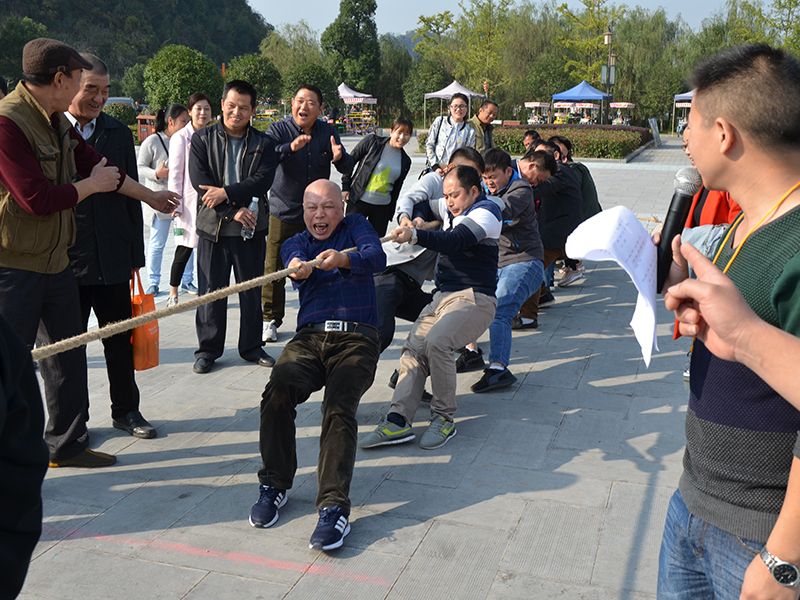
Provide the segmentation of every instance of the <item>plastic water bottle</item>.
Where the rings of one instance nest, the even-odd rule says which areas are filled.
[[[246,240],[248,239],[252,239],[255,231],[255,227],[251,228],[243,225],[241,233],[242,238]],[[253,197],[247,209],[253,212],[256,216],[258,215],[259,199],[258,197]]]

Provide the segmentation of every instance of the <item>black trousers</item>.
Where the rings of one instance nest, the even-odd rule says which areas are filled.
[[[179,245],[176,245],[175,253],[170,273],[170,279],[169,284],[173,287],[179,287],[182,279],[183,273],[188,263],[192,256],[193,248]]]
[[[380,351],[383,352],[392,342],[395,331],[395,317],[414,323],[423,309],[432,301],[432,294],[421,290],[421,286],[411,277],[399,270],[390,267],[382,272],[374,275],[374,280],[376,288],[378,321],[378,328],[380,336]]]
[[[394,215],[396,202],[386,205],[376,205],[357,200],[348,202],[346,212],[347,215],[358,213],[364,215],[372,225],[379,237],[385,236],[388,224]]]
[[[257,236],[245,241],[241,236],[220,237],[218,243],[201,237],[198,243],[198,277],[199,295],[228,286],[232,268],[237,284],[263,275],[266,244],[264,236]],[[215,360],[223,354],[225,343],[227,319],[227,298],[212,303],[199,306],[196,315],[196,325],[199,347],[194,357]],[[260,287],[239,293],[240,314],[238,348],[241,357],[249,361],[256,361],[261,354],[262,338],[262,313],[260,301]]]
[[[262,396],[260,416],[260,435],[259,444],[263,465],[258,473],[259,483],[279,489],[291,489],[297,466],[295,417],[296,406],[306,401],[312,393],[325,387],[318,467],[318,493],[316,501],[317,509],[338,506],[350,513],[349,490],[354,468],[357,440],[357,426],[356,413],[360,399],[373,382],[379,355],[377,339],[358,333],[325,332],[305,328],[298,331],[294,338],[288,342],[274,367]]]
[[[82,332],[78,287],[72,270],[68,267],[58,274],[42,274],[16,269],[0,268],[0,313],[30,349],[35,344],[40,346],[78,335]],[[39,361],[39,368],[44,384],[45,399],[49,417],[43,434],[49,449],[51,462],[75,457],[88,446],[86,416],[88,402],[87,366],[85,348],[77,348]]]
[[[135,380],[131,339],[131,332],[124,332],[103,340],[104,353],[109,386],[112,418],[119,420],[130,412],[139,410],[140,394]],[[78,285],[83,331],[87,329],[90,312],[94,310],[99,326],[131,318],[130,282],[108,285]]]

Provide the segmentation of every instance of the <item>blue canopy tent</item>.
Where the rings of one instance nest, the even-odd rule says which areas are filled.
[[[685,105],[678,106],[679,102],[687,103],[691,104],[695,91],[694,89],[686,93],[678,94],[674,96],[672,119],[672,131],[675,131],[675,118],[676,108],[680,107],[685,109]]]
[[[611,96],[592,86],[584,80],[582,82],[570,89],[552,96],[553,101],[568,101],[591,100],[601,100],[601,109],[605,115],[605,111],[602,107],[602,103],[607,102]]]

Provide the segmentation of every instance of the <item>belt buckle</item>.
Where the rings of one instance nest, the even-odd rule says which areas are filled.
[[[324,331],[343,332],[345,329],[345,323],[342,321],[325,321],[324,326]]]

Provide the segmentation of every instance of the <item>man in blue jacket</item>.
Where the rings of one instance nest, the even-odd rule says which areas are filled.
[[[264,273],[271,273],[285,268],[281,257],[281,245],[292,236],[305,230],[303,219],[303,194],[309,184],[319,179],[329,179],[332,163],[341,174],[351,174],[355,162],[342,146],[338,133],[333,126],[319,119],[323,108],[322,92],[316,86],[303,84],[296,91],[291,101],[292,115],[270,125],[266,134],[275,140],[277,164],[274,184],[270,191],[269,214],[269,229]],[[263,317],[263,342],[277,342],[277,329],[281,326],[285,313],[285,279],[266,284],[262,289]]]
[[[264,467],[258,472],[260,497],[250,513],[250,525],[262,528],[269,527],[278,520],[278,510],[286,501],[286,491],[291,488],[297,465],[295,431],[296,406],[306,401],[313,392],[325,387],[318,470],[318,492],[316,504],[319,512],[319,523],[310,540],[310,548],[330,550],[340,547],[350,529],[349,520],[350,507],[349,490],[354,468],[357,437],[356,411],[361,397],[372,384],[379,355],[376,300],[373,273],[385,268],[386,258],[376,233],[365,217],[359,214],[344,216],[341,192],[337,185],[326,180],[318,180],[306,188],[303,209],[307,229],[283,243],[282,255],[289,267],[298,267],[291,276],[300,296],[297,332],[280,356],[262,396],[259,446]],[[323,258],[323,263],[313,269],[307,262]],[[346,253],[341,251],[354,246],[358,249]]]
[[[266,195],[275,175],[275,147],[272,139],[250,126],[250,119],[255,109],[256,92],[252,85],[239,79],[227,83],[223,89],[222,122],[194,133],[192,140],[190,163],[190,176],[198,195],[197,228],[198,234],[198,282],[200,295],[227,286],[232,267],[237,284],[263,275],[260,265],[264,262],[267,221]],[[225,343],[227,299],[223,299],[197,307],[196,326],[199,345],[193,370],[197,373],[209,373],[216,359],[222,355]],[[258,288],[239,292],[240,316],[238,350],[241,358],[270,368],[276,361],[261,349],[261,315]],[[253,228],[255,232],[251,239],[243,239],[242,227]],[[254,198],[258,198],[258,212],[251,212],[248,207]]]

